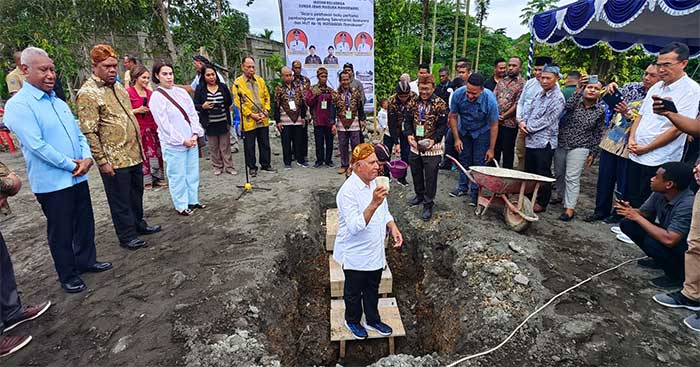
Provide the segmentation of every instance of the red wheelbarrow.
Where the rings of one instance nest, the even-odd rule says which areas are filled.
[[[478,185],[479,189],[477,207],[475,211],[476,215],[483,216],[491,204],[504,205],[504,220],[511,229],[517,232],[523,232],[529,227],[531,223],[540,220],[533,210],[533,202],[526,196],[531,194],[534,199],[542,183],[553,183],[555,179],[547,177],[505,168],[484,166],[471,166],[468,171],[453,157],[446,155],[463,171],[470,180]]]

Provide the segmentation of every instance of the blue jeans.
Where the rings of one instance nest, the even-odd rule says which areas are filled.
[[[459,161],[467,170],[471,166],[485,166],[485,156],[490,144],[490,132],[486,131],[476,138],[472,138],[470,134],[459,136],[462,142],[463,148],[459,155]],[[470,197],[474,200],[478,197],[478,187],[476,183],[470,182],[464,173],[460,172],[457,190],[462,192],[466,192],[471,189]]]
[[[166,171],[169,182],[169,189],[174,206],[176,210],[182,211],[188,208],[188,205],[198,204],[199,170],[199,166],[198,149],[192,148],[182,151],[165,148],[163,151],[163,158],[166,162]]]

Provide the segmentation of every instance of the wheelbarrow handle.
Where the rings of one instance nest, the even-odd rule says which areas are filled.
[[[460,170],[467,176],[470,181],[475,182],[475,181],[469,171],[456,159],[450,155],[449,154],[445,154],[445,156],[455,163]]]

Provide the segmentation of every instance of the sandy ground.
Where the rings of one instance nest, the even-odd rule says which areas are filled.
[[[44,317],[15,329],[12,334],[32,334],[35,339],[27,348],[2,361],[2,366],[283,366],[336,365],[338,345],[329,342],[327,256],[323,248],[323,212],[334,205],[334,193],[344,180],[331,168],[282,170],[279,139],[272,139],[275,174],[261,173],[253,184],[272,188],[235,200],[244,176],[213,176],[209,161],[201,159],[201,201],[210,205],[190,218],[175,215],[167,189],[146,192],[144,199],[148,222],[163,225],[163,232],[148,237],[150,248],[132,252],[118,247],[99,175],[93,167],[90,180],[96,222],[98,259],[115,263],[113,271],[83,276],[90,290],[74,296],[63,293],[58,284],[46,242],[45,220],[26,182],[21,193],[10,200],[14,215],[3,219],[0,225],[11,253],[22,299],[27,305],[49,299],[55,304]],[[605,224],[588,224],[579,219],[567,224],[556,219],[562,209],[556,205],[524,235],[507,230],[500,208],[478,218],[464,200],[447,196],[456,181],[456,173],[441,171],[435,218],[427,223],[418,220],[419,209],[406,207],[405,201],[412,196],[412,187],[391,186],[390,207],[406,237],[406,248],[401,252],[389,251],[389,262],[394,274],[394,287],[408,335],[397,340],[397,353],[421,356],[384,359],[378,365],[434,366],[495,346],[534,309],[560,291],[597,272],[642,254],[638,249],[616,241]],[[680,324],[688,312],[661,308],[650,299],[656,292],[646,281],[660,274],[630,264],[591,282],[561,298],[535,318],[504,347],[490,355],[465,364],[475,366],[697,366],[700,360],[700,337]],[[388,353],[384,341],[350,342],[345,366],[372,364]],[[595,169],[585,175],[578,213],[580,219],[592,210]],[[26,178],[22,154],[0,153],[0,160]],[[236,168],[243,168],[243,153],[234,154]]]

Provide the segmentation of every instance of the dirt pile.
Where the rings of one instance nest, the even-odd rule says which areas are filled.
[[[29,348],[3,361],[3,366],[47,365],[76,366],[336,366],[339,346],[329,341],[328,255],[323,247],[324,210],[335,205],[334,196],[343,179],[331,169],[294,169],[273,174],[262,173],[253,184],[273,189],[269,192],[260,191],[235,202],[242,176],[213,176],[206,160],[202,160],[201,197],[210,207],[186,219],[175,214],[167,191],[156,190],[145,193],[146,213],[149,223],[162,224],[165,231],[150,237],[150,248],[129,253],[117,246],[100,179],[93,171],[90,182],[97,227],[98,258],[116,263],[111,272],[84,276],[90,291],[75,296],[60,292],[46,244],[44,219],[34,197],[26,188],[10,202],[15,213],[2,221],[2,230],[11,252],[23,300],[30,304],[49,298],[56,304],[46,316],[17,330],[35,336]],[[419,209],[404,204],[412,195],[412,187],[391,186],[390,208],[405,236],[406,247],[400,252],[388,249],[387,256],[393,274],[394,291],[408,336],[396,339],[397,356],[387,356],[387,343],[382,340],[350,342],[344,366],[438,366],[497,345],[531,312],[555,294],[601,270],[642,254],[638,249],[615,241],[606,225],[557,221],[561,207],[553,207],[523,235],[508,230],[499,211],[490,209],[484,217],[477,217],[462,199],[447,196],[456,182],[456,174],[441,170],[434,219],[426,223],[418,219]],[[661,308],[650,299],[658,290],[649,287],[646,280],[658,274],[631,264],[578,288],[535,317],[501,349],[464,366],[651,366],[655,365],[696,366],[700,358],[700,339],[679,324],[686,312]],[[592,208],[595,171],[585,175],[578,216],[583,217]],[[3,154],[0,159],[23,176],[24,166],[20,156]],[[242,167],[242,153],[234,156],[237,167]],[[281,167],[280,157],[275,155],[272,164]],[[277,140],[272,146],[279,155]]]

